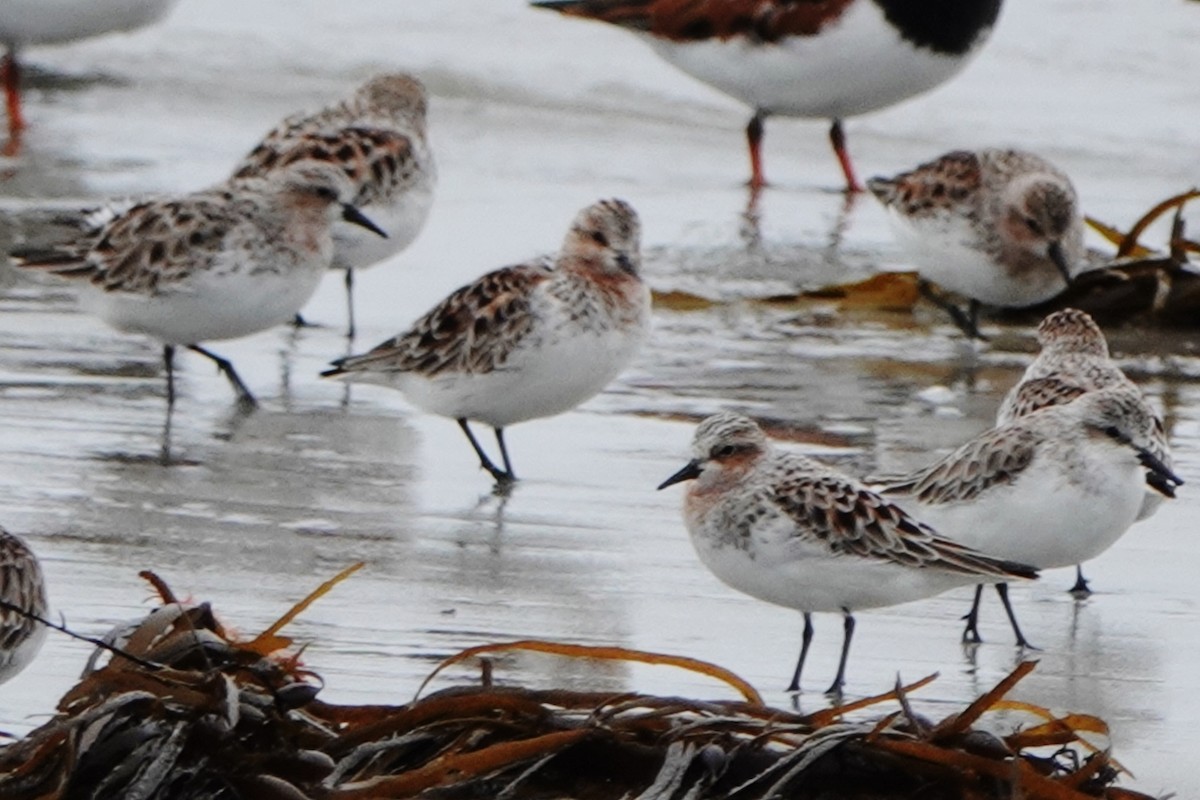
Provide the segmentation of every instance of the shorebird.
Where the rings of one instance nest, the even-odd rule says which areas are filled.
[[[351,224],[336,223],[333,230],[334,248],[331,268],[344,271],[348,310],[348,337],[355,336],[353,293],[354,271],[378,264],[407,248],[422,230],[432,204],[437,172],[426,134],[427,97],[423,84],[408,74],[392,73],[373,77],[356,90],[352,96],[313,113],[292,115],[279,124],[234,168],[234,178],[265,177],[301,160],[319,160],[331,163],[346,173],[355,189],[351,201],[388,234],[384,239]]]
[[[997,414],[997,425],[1002,425],[1044,407],[1070,402],[1086,392],[1112,387],[1124,387],[1141,395],[1141,391],[1110,358],[1107,342],[1101,329],[1085,311],[1067,308],[1050,314],[1039,325],[1036,335],[1042,350],[1025,371],[1020,381],[1007,393]],[[1144,411],[1152,423],[1149,449],[1153,455],[1169,469],[1174,469],[1173,461],[1162,418],[1146,403]],[[1152,515],[1170,493],[1171,486],[1155,473],[1148,470],[1144,502],[1136,520],[1142,520]],[[1076,583],[1070,590],[1075,595],[1090,595],[1090,589],[1081,569],[1077,564]]]
[[[861,191],[846,145],[842,120],[881,109],[934,88],[959,72],[987,39],[999,13],[1002,0],[928,0],[916,6],[907,0],[713,0],[700,3],[677,0],[535,0],[531,5],[618,25],[645,40],[660,57],[692,76],[752,107],[754,113],[746,129],[751,165],[750,187],[756,190],[766,184],[760,152],[765,119],[773,115],[831,120],[830,139],[850,192]]]
[[[901,477],[870,479],[876,490],[949,537],[983,551],[1045,569],[1077,565],[1104,552],[1128,530],[1142,509],[1148,482],[1169,497],[1183,481],[1153,453],[1153,420],[1140,393],[1125,386],[1085,392],[1069,403],[1045,407],[986,431],[932,464]],[[995,583],[1020,647],[1031,646],[1019,628],[1003,582]],[[967,619],[964,642],[979,642],[975,604]]]
[[[981,304],[1009,308],[1022,308],[1044,302],[1061,293],[1085,266],[1082,219],[1075,190],[1066,175],[1039,155],[1017,150],[954,151],[892,178],[872,178],[867,185],[888,211],[893,230],[921,276],[920,289],[925,296],[947,312],[968,337],[983,338],[978,329],[978,312]],[[967,313],[935,293],[929,286],[929,281],[970,299]]]
[[[43,250],[13,252],[14,262],[21,267],[47,271],[80,283],[82,305],[119,331],[147,335],[163,343],[169,408],[175,401],[173,362],[177,345],[212,359],[246,405],[255,406],[256,400],[229,361],[201,346],[201,342],[242,337],[290,320],[314,292],[329,264],[333,248],[331,227],[338,218],[386,235],[348,201],[354,190],[340,169],[324,162],[302,160],[267,178],[242,179],[183,196],[144,201],[112,214],[83,237]]]
[[[364,354],[339,359],[322,375],[352,382],[377,383],[400,390],[417,408],[456,420],[485,468],[501,486],[517,479],[504,441],[504,429],[514,423],[566,412],[598,393],[632,360],[646,336],[650,325],[650,293],[640,276],[640,223],[632,207],[620,200],[602,200],[578,212],[557,256],[496,270],[455,291],[406,330]],[[493,427],[503,462],[503,469],[490,460],[468,426],[473,419]]]
[[[756,422],[737,413],[722,412],[702,420],[694,435],[692,461],[657,487],[661,489],[683,481],[691,481],[684,505],[685,524],[700,560],[725,584],[761,600],[803,612],[805,624],[800,655],[788,691],[797,691],[813,632],[811,616],[814,612],[841,612],[844,620],[844,638],[837,674],[827,693],[841,695],[857,610],[889,606],[932,596],[959,586],[986,581],[1038,577],[1033,567],[992,558],[942,536],[853,478],[802,455],[774,449]]]
[[[10,136],[4,148],[4,155],[12,156],[19,152],[22,133],[26,126],[21,107],[20,90],[21,74],[19,52],[27,46],[59,44],[112,32],[131,31],[158,21],[171,9],[176,0],[49,0],[5,0],[0,15],[0,42],[7,49],[0,65],[0,75],[4,83]]]

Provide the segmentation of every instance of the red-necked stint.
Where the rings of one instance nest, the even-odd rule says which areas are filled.
[[[1021,379],[1006,395],[997,415],[997,424],[1001,425],[1044,407],[1070,402],[1085,392],[1116,386],[1126,387],[1136,392],[1141,392],[1110,357],[1107,342],[1101,329],[1085,311],[1064,308],[1047,316],[1037,328],[1037,338],[1042,350],[1025,371]],[[1146,412],[1153,424],[1149,448],[1152,454],[1170,469],[1175,468],[1162,417],[1147,404]],[[1156,511],[1171,487],[1153,472],[1148,471],[1145,498],[1137,519],[1142,521]],[[1077,579],[1070,591],[1078,595],[1090,594],[1090,590],[1081,569],[1077,565]]]
[[[83,305],[117,330],[147,335],[163,343],[168,383],[168,404],[174,404],[173,357],[178,345],[211,358],[233,385],[242,403],[255,405],[254,398],[229,361],[200,346],[200,342],[243,337],[291,320],[315,291],[330,262],[333,248],[331,229],[336,219],[358,224],[381,236],[383,232],[350,203],[355,191],[343,171],[326,162],[302,160],[266,178],[245,178],[192,194],[141,202],[117,212],[79,239],[46,250],[14,252],[14,261],[21,267],[44,270],[79,282]]]
[[[383,262],[407,248],[422,230],[432,205],[436,180],[436,167],[426,136],[427,97],[422,83],[408,74],[381,74],[365,82],[352,96],[313,113],[294,114],[279,124],[235,167],[234,178],[267,176],[303,159],[327,161],[345,172],[355,189],[351,201],[389,235],[383,239],[355,226],[337,223],[333,229],[334,249],[331,267],[345,272],[350,336],[354,337],[355,325],[352,291],[354,271]]]
[[[803,612],[805,622],[802,646],[789,691],[797,691],[813,632],[812,612],[840,612],[844,618],[844,638],[838,672],[827,693],[841,694],[856,610],[890,606],[935,595],[953,588],[980,582],[1036,577],[1036,570],[1023,564],[992,558],[944,537],[862,483],[808,457],[774,449],[757,423],[739,414],[724,411],[702,421],[694,435],[692,461],[660,485],[659,489],[691,479],[684,506],[684,520],[700,560],[725,584],[759,599]]]
[[[892,178],[872,178],[867,185],[888,211],[894,232],[920,274],[922,292],[951,315],[957,325],[970,336],[983,339],[978,330],[979,305],[1020,308],[1035,305],[1057,296],[1085,266],[1082,220],[1075,191],[1067,175],[1038,155],[1015,150],[955,151]],[[967,313],[935,294],[927,284],[931,281],[970,300]]]
[[[650,330],[650,292],[641,278],[640,223],[633,208],[621,200],[603,200],[584,209],[575,217],[557,256],[496,270],[455,291],[405,331],[366,353],[337,360],[324,375],[352,382],[377,383],[401,390],[410,402],[425,411],[457,420],[483,465],[500,485],[516,479],[503,438],[504,428],[517,422],[559,414],[573,408],[601,391],[633,358]],[[468,421],[484,422],[494,428],[504,467],[498,467],[486,455],[469,428]]]
[[[872,479],[876,489],[945,535],[970,546],[1043,569],[1072,566],[1102,554],[1134,524],[1144,503],[1148,483],[1169,497],[1183,481],[1153,453],[1153,418],[1138,390],[1121,386],[1085,392],[1067,403],[1045,407],[986,431],[932,464],[903,477]],[[1003,584],[997,586],[1020,646],[1029,646],[1016,621]],[[969,615],[963,641],[978,642],[977,620]]]

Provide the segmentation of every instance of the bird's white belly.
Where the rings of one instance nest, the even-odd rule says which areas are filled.
[[[1046,301],[1065,289],[1062,277],[1049,263],[1045,270],[1032,270],[1013,276],[989,253],[982,249],[981,239],[965,218],[954,215],[941,215],[912,219],[888,208],[889,219],[897,240],[911,259],[913,265],[922,277],[948,290],[988,305],[1003,307],[1023,307]]]
[[[643,35],[661,57],[684,71],[755,108],[779,115],[828,119],[848,117],[883,108],[937,86],[961,70],[971,56],[941,55],[915,47],[890,26],[873,2],[860,2],[852,4],[838,21],[814,36],[789,38],[778,43],[754,43],[742,40],[679,42]]]
[[[575,333],[513,353],[504,367],[482,374],[446,374],[429,378],[411,373],[399,373],[395,380],[410,402],[426,411],[451,418],[465,418],[500,427],[531,419],[555,415],[573,408],[601,391],[631,359],[645,337],[642,329],[611,329],[602,333]]]
[[[1032,467],[1019,484],[994,488],[966,504],[922,505],[900,499],[897,503],[941,534],[995,557],[1010,559],[1045,569],[1070,566],[1091,559],[1108,549],[1134,522],[1145,498],[1144,470],[1131,459],[1129,466],[1095,467],[1088,472],[1092,485],[1086,489],[1067,483],[1061,474]]]
[[[324,272],[323,266],[309,269],[250,274],[243,272],[221,276],[204,275],[194,276],[185,283],[158,294],[144,294],[118,291],[104,292],[90,286],[81,294],[81,304],[117,330],[148,335],[166,344],[182,345],[247,336],[290,320],[314,293]]]
[[[128,31],[150,24],[164,15],[174,4],[175,0],[4,0],[0,5],[0,41],[19,46],[65,42],[113,31]]]
[[[725,584],[760,600],[805,612],[832,612],[884,607],[929,597],[956,587],[977,582],[971,576],[933,568],[917,568],[849,555],[811,554],[797,558],[773,558],[761,552],[753,559],[746,551],[729,546],[711,547],[693,539],[698,554],[705,565]]]

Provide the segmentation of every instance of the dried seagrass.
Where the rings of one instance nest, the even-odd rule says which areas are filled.
[[[669,664],[706,673],[733,686],[745,699],[728,701],[475,685],[452,687],[399,706],[340,706],[317,700],[320,681],[283,650],[292,641],[278,630],[350,570],[324,586],[249,643],[235,640],[223,629],[207,604],[183,606],[158,582],[164,603],[115,643],[125,655],[107,655],[104,666],[91,665],[48,723],[0,751],[0,797],[10,800],[44,798],[127,798],[131,800],[207,800],[221,798],[356,800],[360,798],[553,798],[674,800],[714,798],[832,800],[1023,798],[1027,800],[1148,800],[1147,796],[1112,786],[1121,769],[1105,752],[1087,743],[1088,734],[1107,734],[1103,721],[1082,715],[1056,717],[1043,709],[1001,699],[1034,665],[1028,662],[969,707],[934,724],[912,713],[907,695],[932,679],[849,705],[805,715],[769,708],[737,677],[703,662],[626,650],[531,642],[475,648],[446,661],[440,669],[487,653],[514,649]],[[1038,722],[1003,738],[976,728],[981,715],[999,709],[1019,711]],[[886,701],[898,703],[900,709],[877,719],[859,720],[865,709]]]

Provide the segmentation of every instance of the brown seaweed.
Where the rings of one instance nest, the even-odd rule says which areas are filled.
[[[1035,705],[1003,699],[1035,665],[1028,661],[968,707],[935,723],[914,714],[908,697],[934,677],[847,705],[805,715],[765,706],[749,686],[724,670],[687,659],[637,651],[530,641],[470,649],[446,659],[433,673],[514,647],[559,658],[603,656],[694,669],[726,681],[742,698],[723,700],[471,684],[451,686],[403,705],[343,706],[319,701],[320,681],[290,650],[269,650],[267,644],[292,645],[278,630],[350,572],[351,568],[317,590],[257,637],[239,642],[220,625],[208,604],[182,606],[161,580],[155,583],[164,602],[116,644],[131,657],[106,653],[107,664],[92,667],[62,699],[53,719],[0,751],[0,796],[10,800],[41,798],[127,798],[143,800],[426,797],[431,798],[709,798],[828,800],[907,798],[982,800],[1019,797],[1028,800],[1146,800],[1148,796],[1113,786],[1121,767],[1085,736],[1108,734],[1104,722],[1086,715],[1057,716]],[[999,738],[976,727],[983,715],[998,711],[1020,713],[1038,722]],[[900,708],[877,717],[866,716],[885,702]]]

